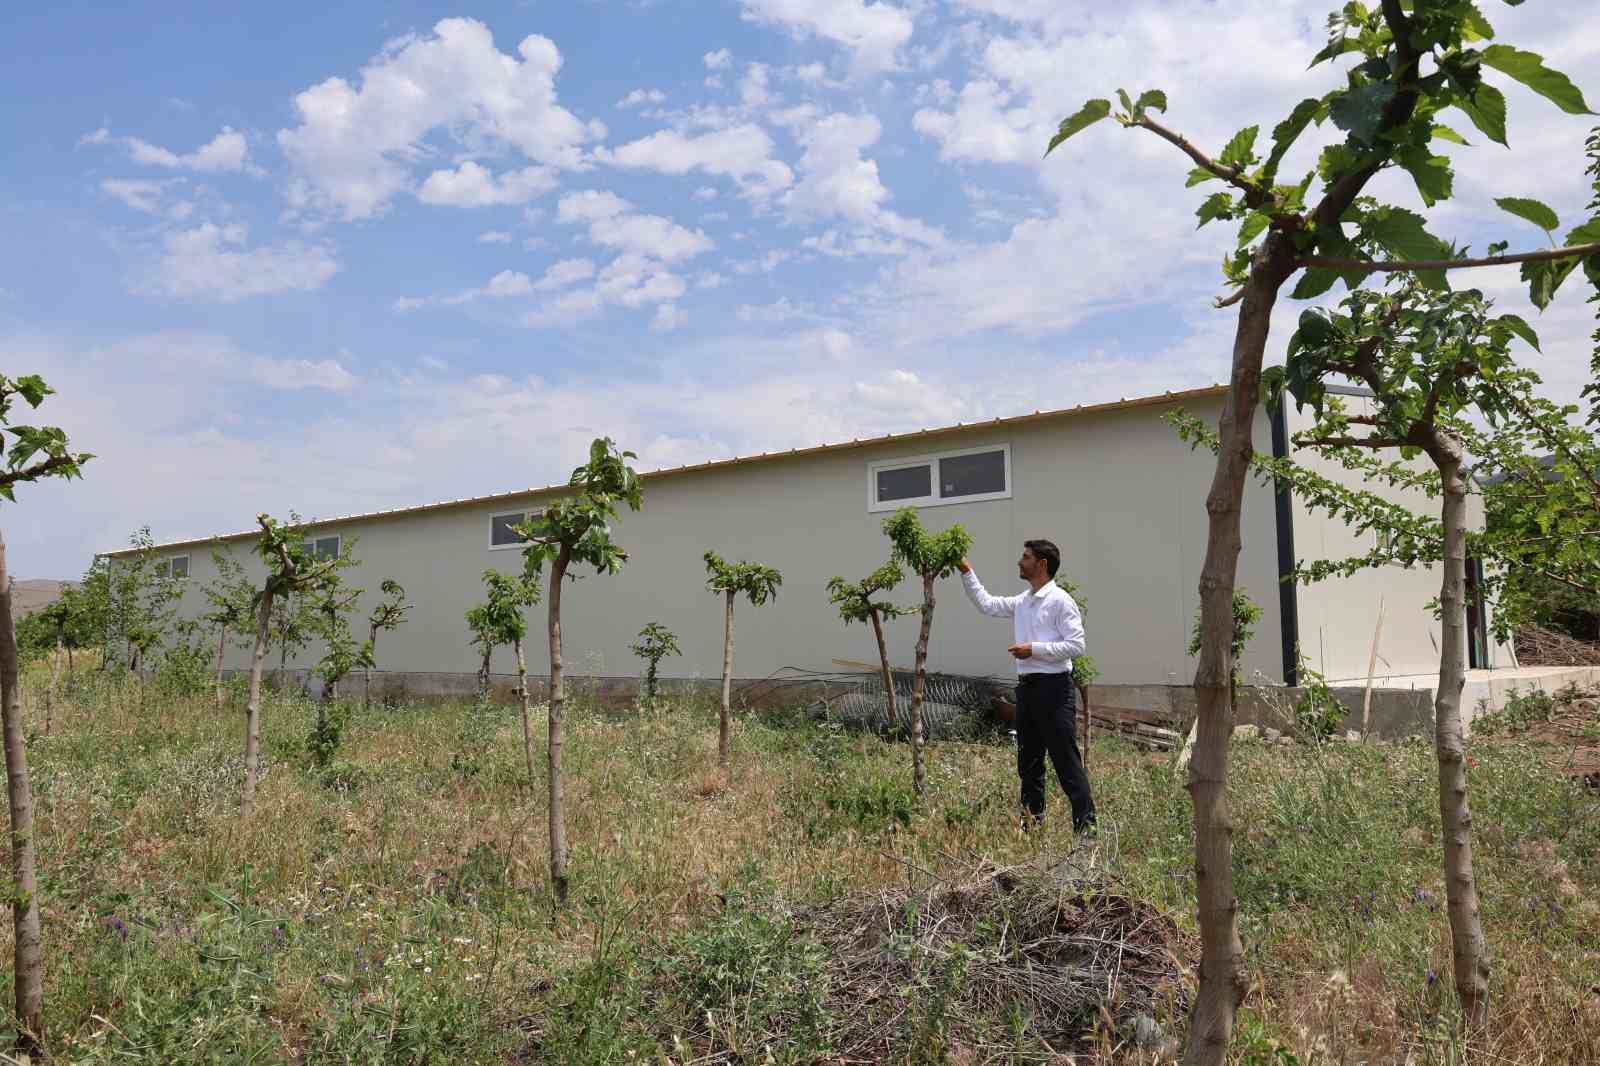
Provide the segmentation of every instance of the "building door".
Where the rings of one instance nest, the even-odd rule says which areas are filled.
[[[1482,592],[1483,573],[1481,560],[1469,557],[1466,561],[1465,572],[1465,597],[1468,661],[1468,669],[1485,669],[1488,665],[1488,647],[1486,627],[1486,616]]]

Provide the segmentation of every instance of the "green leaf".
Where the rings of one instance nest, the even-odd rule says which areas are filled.
[[[1259,211],[1253,211],[1245,217],[1238,234],[1238,246],[1242,248],[1248,245],[1267,228],[1270,223],[1270,217],[1267,213]]]
[[[1530,198],[1510,197],[1496,198],[1495,203],[1505,211],[1532,223],[1549,234],[1559,227],[1559,218],[1553,210],[1541,202]]]
[[[1197,210],[1196,215],[1199,220],[1197,229],[1204,226],[1207,222],[1217,219],[1226,219],[1232,216],[1233,205],[1232,198],[1228,193],[1218,192],[1207,198]]]
[[[1135,110],[1133,102],[1125,90],[1119,88],[1117,91],[1118,98],[1123,107],[1125,112],[1131,116],[1135,116]]]
[[[1396,153],[1396,162],[1410,174],[1425,205],[1430,206],[1451,196],[1453,175],[1448,157],[1430,154],[1425,148],[1414,145],[1407,145]]]
[[[1064,141],[1091,125],[1107,117],[1110,111],[1110,104],[1107,99],[1090,99],[1078,112],[1062,121],[1056,135],[1052,138],[1047,147],[1046,156]]]
[[[1480,83],[1470,99],[1458,93],[1451,102],[1466,114],[1477,129],[1496,143],[1508,146],[1506,135],[1506,107],[1504,95],[1492,85]]]
[[[1307,98],[1298,103],[1288,116],[1274,127],[1272,133],[1273,147],[1263,167],[1263,176],[1268,183],[1272,181],[1284,156],[1321,107],[1321,100],[1314,98]]]
[[[1472,41],[1493,39],[1494,35],[1493,27],[1479,9],[1469,1],[1465,6],[1462,23],[1464,39]]]
[[[16,379],[14,383],[16,389],[27,401],[32,407],[37,408],[43,401],[46,396],[54,392],[39,375],[26,375]]]
[[[1223,165],[1236,167],[1243,169],[1257,161],[1252,148],[1259,131],[1259,126],[1249,126],[1235,134],[1222,151],[1218,161]]]
[[[1140,95],[1135,105],[1137,111],[1142,112],[1152,107],[1165,114],[1168,104],[1166,94],[1161,90],[1147,90]]]
[[[1331,268],[1314,267],[1307,269],[1290,295],[1291,299],[1312,299],[1328,291],[1339,278],[1339,273]]]
[[[1383,207],[1370,212],[1361,220],[1361,233],[1368,240],[1376,242],[1398,260],[1426,260],[1451,258],[1454,252],[1448,244],[1426,231],[1424,219],[1413,212],[1393,207]],[[1446,285],[1443,270],[1427,270],[1415,272],[1420,282],[1433,289],[1444,289]]]
[[[1431,131],[1432,138],[1450,142],[1465,146],[1471,146],[1469,142],[1459,133],[1450,127],[1440,124],[1433,124]]]
[[[1481,52],[1481,63],[1502,72],[1553,102],[1565,112],[1571,114],[1594,114],[1588,108],[1581,92],[1566,75],[1545,66],[1542,57],[1536,53],[1519,50],[1507,45],[1492,45]]]
[[[1536,351],[1540,351],[1540,346],[1537,334],[1525,320],[1514,314],[1506,314],[1499,317],[1498,321],[1504,324],[1528,344]]]
[[[1330,107],[1330,117],[1337,127],[1346,131],[1355,142],[1367,145],[1373,145],[1383,121],[1384,110],[1397,92],[1396,83],[1389,81],[1375,81],[1359,85],[1334,95]]]
[[[1596,243],[1600,243],[1600,216],[1597,217],[1569,231],[1564,242],[1566,246],[1575,246]]]
[[[1540,311],[1547,307],[1562,283],[1579,262],[1575,257],[1561,260],[1529,262],[1521,264],[1520,274],[1523,280],[1529,283],[1530,299]]]
[[[1322,62],[1332,59],[1348,52],[1360,50],[1360,44],[1357,39],[1346,37],[1341,37],[1329,41],[1327,45],[1314,56],[1308,68],[1314,67]]]
[[[1214,173],[1202,167],[1197,166],[1190,171],[1185,186],[1186,188],[1195,186],[1211,180],[1220,180]]]

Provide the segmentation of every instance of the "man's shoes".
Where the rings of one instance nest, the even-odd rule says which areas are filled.
[[[1027,833],[1036,828],[1043,828],[1044,816],[1042,813],[1037,815],[1024,811],[1020,817],[1019,824],[1020,832]]]

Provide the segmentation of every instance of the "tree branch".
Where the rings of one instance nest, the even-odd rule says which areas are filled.
[[[1315,447],[1361,447],[1375,449],[1400,447],[1406,445],[1408,441],[1397,438],[1369,437],[1364,438],[1348,437],[1321,437],[1319,438],[1300,438],[1301,443]]]
[[[1355,270],[1377,272],[1393,272],[1471,268],[1556,260],[1600,254],[1600,242],[1531,252],[1517,253],[1485,257],[1438,260],[1365,261],[1312,255],[1297,259],[1297,266],[1326,268],[1344,271]]]
[[[1198,166],[1244,192],[1248,204],[1253,207],[1263,207],[1272,204],[1271,194],[1246,178],[1240,169],[1218,163],[1202,152],[1183,136],[1145,115],[1141,115],[1130,124],[1150,131],[1171,143],[1187,154]],[[1242,289],[1238,298],[1242,300]]]
[[[21,482],[30,482],[55,472],[64,467],[71,467],[81,462],[84,457],[68,454],[53,456],[27,467],[0,473],[0,485],[9,485]]]
[[[1238,303],[1244,298],[1246,290],[1242,285],[1231,294],[1225,297],[1218,297],[1214,302],[1214,307],[1218,309],[1222,309]]]

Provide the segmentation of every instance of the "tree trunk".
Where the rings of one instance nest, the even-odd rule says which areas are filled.
[[[67,664],[67,686],[70,691],[73,675],[73,671],[74,649],[72,643],[66,644]]]
[[[1258,402],[1261,365],[1277,290],[1293,269],[1293,247],[1277,235],[1269,238],[1246,285],[1236,331],[1229,388],[1218,425],[1219,445],[1212,483],[1207,498],[1208,536],[1199,589],[1201,604],[1201,647],[1195,679],[1197,714],[1188,786],[1193,802],[1195,824],[1197,913],[1202,945],[1198,992],[1191,1016],[1184,1066],[1220,1066],[1230,1043],[1236,1012],[1247,990],[1246,962],[1237,926],[1232,866],[1232,822],[1225,786],[1233,719],[1230,683],[1232,672],[1233,597],[1241,538],[1242,500],[1253,449],[1253,424]]]
[[[485,641],[484,650],[478,675],[478,699],[480,703],[488,703],[490,691],[492,658],[493,646]]]
[[[657,683],[658,665],[657,660],[651,659],[647,668],[646,681],[646,698],[647,706],[653,710],[655,703],[657,691]]]
[[[724,649],[719,730],[719,765],[726,767],[728,762],[730,731],[730,695],[732,660],[732,625],[735,592],[730,590],[726,592]]]
[[[561,771],[562,734],[561,730],[565,699],[562,657],[560,611],[562,582],[571,558],[571,548],[563,544],[552,566],[548,600],[548,633],[550,660],[550,693],[548,719],[548,734],[549,837],[552,886],[558,905],[564,905],[568,896],[567,856]]]
[[[241,802],[241,819],[248,819],[252,815],[259,774],[260,716],[263,672],[269,644],[273,595],[269,584],[264,588],[258,612],[256,638],[253,653],[245,721],[245,778]]]
[[[362,705],[364,711],[370,709],[371,695],[372,667],[370,665],[363,668],[363,694]],[[368,647],[369,657],[375,662],[376,639],[378,632],[378,626],[374,624],[369,627],[369,636]]]
[[[11,588],[6,569],[4,541],[0,538],[0,713],[3,717],[4,750],[10,815],[13,892],[15,1010],[18,1024],[18,1048],[33,1055],[43,1048],[41,1022],[43,963],[37,891],[33,801],[24,741],[16,640],[13,621]]]
[[[280,659],[276,673],[275,682],[275,689],[281,694],[283,690],[284,680],[284,674],[286,669],[287,651],[287,638],[280,642]]]
[[[1489,961],[1480,920],[1472,858],[1471,837],[1472,819],[1468,804],[1466,768],[1460,703],[1466,676],[1465,645],[1465,518],[1467,487],[1462,470],[1463,457],[1459,443],[1436,431],[1429,450],[1439,469],[1443,491],[1442,518],[1444,537],[1443,575],[1440,598],[1442,625],[1439,678],[1436,696],[1436,744],[1446,890],[1452,937],[1454,979],[1463,1010],[1471,1027],[1480,1028],[1487,1022]]]
[[[56,697],[60,665],[64,643],[63,638],[59,634],[52,656],[50,681],[46,699],[46,712],[44,728],[44,732],[47,736],[52,732],[53,722],[53,710]]]
[[[899,726],[896,706],[896,696],[893,679],[879,612],[870,606],[868,612],[878,647],[885,690],[887,723],[892,730]]]
[[[922,574],[924,602],[921,611],[921,622],[915,651],[914,674],[909,715],[913,764],[913,779],[915,795],[919,797],[923,794],[925,781],[924,750],[924,734],[922,710],[926,676],[926,660],[935,601],[934,574]]]
[[[529,775],[530,789],[534,786],[536,775],[530,708],[530,700],[523,640],[519,637],[514,643],[514,648],[519,680],[519,690],[526,762]]]
[[[1077,690],[1082,710],[1083,726],[1082,731],[1081,756],[1084,767],[1087,769],[1089,762],[1088,758],[1091,722],[1091,713],[1089,699],[1089,690],[1087,685],[1079,685],[1074,681],[1074,685]]]
[[[216,708],[220,713],[224,704],[224,689],[223,666],[227,629],[227,625],[221,625],[219,634],[216,659],[215,676],[215,702]]]

